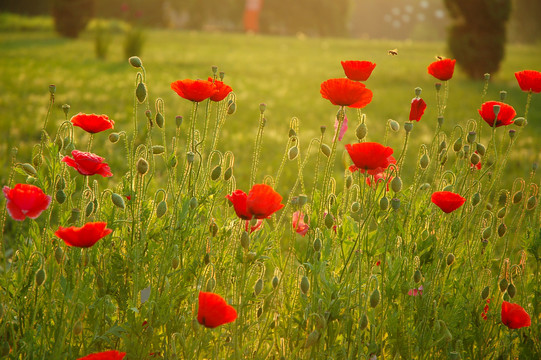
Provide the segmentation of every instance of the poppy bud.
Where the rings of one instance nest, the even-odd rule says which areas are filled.
[[[438,125],[441,127],[443,125],[444,121],[444,117],[442,116],[438,116],[437,119]]]
[[[452,192],[453,188],[453,185],[449,185],[445,186],[442,190],[443,191],[448,191]]]
[[[211,262],[210,255],[210,253],[206,252],[208,253],[205,253],[203,260],[204,264],[207,265]]]
[[[26,180],[26,183],[29,184],[35,184],[37,180],[35,177],[28,176]]]
[[[523,197],[523,192],[521,191],[517,191],[513,196],[512,202],[515,204],[516,204],[520,203]]]
[[[222,72],[219,72],[220,81],[224,81],[223,80],[225,76],[225,72],[221,71]]]
[[[505,277],[501,279],[499,283],[499,287],[501,292],[505,292],[508,286],[508,283],[506,278]]]
[[[447,144],[445,140],[444,140],[440,143],[439,148],[439,150],[437,151],[441,152],[447,148]]]
[[[214,181],[218,180],[220,178],[221,174],[221,169],[222,169],[220,165],[218,165],[212,170],[211,175],[211,179]]]
[[[174,256],[171,261],[171,265],[173,270],[177,269],[180,263],[180,259],[179,256]]]
[[[243,231],[242,235],[241,236],[241,246],[246,250],[250,249],[249,248],[250,242],[249,238],[249,234],[247,231]]]
[[[475,142],[476,138],[476,132],[474,131],[470,131],[467,136],[467,141],[469,144],[473,144]]]
[[[471,203],[472,201],[472,206],[474,206],[478,205],[481,199],[480,197],[480,193],[478,192],[477,192],[472,196]]]
[[[448,158],[445,148],[444,151],[443,149],[439,155],[439,160],[441,165],[444,165],[446,162]]]
[[[453,145],[453,149],[455,152],[459,152],[462,148],[462,136],[455,141]]]
[[[505,205],[507,202],[507,192],[501,192],[498,199],[498,204],[501,206],[505,206]]]
[[[216,75],[218,68],[216,65],[213,65],[211,68],[212,71],[214,75]]]
[[[172,154],[171,155],[169,159],[168,164],[169,168],[175,168],[177,164],[177,159],[176,155]]]
[[[117,143],[120,137],[121,136],[117,133],[113,132],[114,133],[110,133],[108,138],[111,143]]]
[[[228,167],[224,173],[224,180],[227,181],[231,178],[232,174],[232,167]]]
[[[349,189],[351,188],[353,181],[352,177],[350,176],[352,175],[348,175],[346,179],[346,188]]]
[[[186,157],[187,161],[189,164],[193,163],[193,162],[195,158],[195,154],[193,152],[189,151],[188,153],[187,151]]]
[[[463,146],[463,150],[466,155],[468,153],[470,149],[470,145],[466,144]]]
[[[298,148],[295,144],[295,146],[291,147],[288,152],[288,156],[289,160],[294,160],[298,155]]]
[[[275,289],[277,288],[279,284],[279,280],[277,276],[275,275],[272,279],[271,283],[274,290]]]
[[[420,185],[419,190],[423,190],[422,191],[430,189],[431,186],[430,183],[424,183]]]
[[[372,293],[370,297],[370,305],[373,309],[374,308],[379,304],[381,297],[381,295],[379,289],[376,287]]]
[[[181,116],[176,116],[175,119],[176,127],[179,128],[180,128],[180,125],[181,127],[183,121],[183,117]]]
[[[149,165],[147,161],[143,158],[139,158],[136,165],[137,170],[140,175],[144,175],[148,172],[149,168]]]
[[[507,293],[511,299],[512,298],[515,296],[516,292],[516,288],[514,284],[512,283],[510,283],[507,288]]]
[[[42,164],[43,160],[41,155],[39,154],[37,154],[33,157],[32,162],[35,167],[39,167]]]
[[[486,81],[490,80],[491,75],[489,74],[491,73],[485,73],[484,76],[484,80]]]
[[[133,56],[128,59],[131,66],[135,67],[136,68],[140,68],[142,66],[142,62],[140,58],[136,56]]]
[[[363,313],[361,317],[359,327],[360,325],[360,330],[363,330],[367,328],[368,324],[368,319],[366,313]]]
[[[480,143],[477,143],[476,146],[476,151],[480,154],[478,155],[484,156],[486,152],[486,150],[485,146]]]
[[[41,268],[36,272],[35,277],[35,281],[37,286],[40,286],[45,282],[46,278],[46,273],[44,269],[42,268]]]
[[[58,135],[55,139],[55,145],[59,151],[63,148],[63,139],[59,136]]]
[[[310,283],[307,277],[305,276],[303,276],[300,283],[300,288],[303,294],[306,295],[308,292],[310,287]]]
[[[359,202],[356,201],[352,203],[351,207],[351,211],[355,213],[356,212],[360,210],[360,206]],[[387,208],[388,206],[388,199],[387,201]],[[380,199],[380,203],[381,205],[381,201]]]
[[[165,200],[162,200],[158,205],[156,209],[156,217],[159,218],[160,218],[165,215],[168,209],[167,204]]]
[[[63,204],[67,198],[65,192],[61,189],[56,192],[55,197],[56,201],[60,204]]]
[[[160,145],[155,145],[152,147],[152,151],[154,155],[159,155],[165,152],[165,147]]]
[[[195,196],[191,198],[189,204],[191,209],[195,209],[198,205],[198,201],[196,197]]]
[[[481,294],[481,298],[482,300],[486,300],[488,298],[490,289],[489,286],[487,286],[482,290]]]
[[[298,202],[300,206],[304,206],[307,202],[308,198],[306,195],[302,194],[301,193],[298,197]]]
[[[328,145],[324,144],[321,144],[320,149],[323,154],[327,157],[329,157],[331,153],[331,149]]]
[[[382,211],[386,211],[389,207],[389,199],[385,196],[384,196],[380,199],[379,204],[381,212]],[[356,204],[360,204],[358,203],[356,202]],[[361,205],[357,206],[360,207],[360,206]]]
[[[54,255],[55,259],[59,265],[60,264],[61,264],[63,260],[64,255],[64,251],[63,250],[60,246],[57,246],[55,249]]]
[[[147,95],[147,91],[146,86],[143,82],[139,82],[136,89],[136,97],[139,103],[143,103],[145,100]]]
[[[258,296],[261,292],[263,288],[263,281],[260,277],[255,284],[254,288],[254,292],[255,296]]]
[[[407,133],[411,132],[411,131],[413,128],[413,123],[411,122],[406,122],[404,125],[405,132]]]
[[[364,139],[366,137],[367,133],[367,127],[365,123],[361,123],[357,126],[356,131],[356,137],[360,140]]]
[[[163,115],[159,112],[156,114],[155,121],[155,122],[159,128],[163,128],[165,119],[164,119]]]
[[[68,104],[63,104],[62,107],[62,109],[66,117],[68,114],[70,109],[70,105]]]
[[[393,198],[391,201],[391,206],[393,210],[397,211],[400,207],[400,199],[396,198]]]
[[[305,342],[304,347],[304,348],[308,348],[312,346],[317,343],[318,339],[319,341],[320,334],[318,330],[313,330],[308,336]]]
[[[425,152],[421,158],[419,162],[421,169],[426,169],[429,164],[429,158],[427,154]]]
[[[22,169],[30,176],[37,177],[37,172],[35,168],[30,164],[29,163],[25,163],[21,165]]]
[[[414,276],[413,278],[415,283],[419,283],[421,281],[422,275],[419,269],[418,269],[414,272]]]
[[[509,130],[508,134],[510,138],[510,139],[514,139],[514,138],[516,134],[516,130],[512,129],[510,130]]]
[[[326,130],[326,126],[320,126],[320,131],[323,136]]]
[[[262,115],[264,113],[266,109],[266,105],[265,103],[261,103],[259,106],[259,108]]]
[[[334,225],[334,221],[333,216],[329,213],[327,213],[324,220],[325,225],[329,230]]]
[[[397,176],[393,178],[391,182],[391,189],[396,193],[400,192],[402,188],[402,180],[400,179],[401,178]]]
[[[502,90],[501,92],[500,90],[500,101],[502,101],[502,103],[505,99],[507,95],[507,92]]]
[[[125,209],[125,202],[122,196],[118,194],[114,193],[111,195],[111,199],[114,205],[122,209]]]
[[[515,125],[520,127],[526,124],[526,121],[524,117],[517,117],[516,120],[515,118],[513,123],[515,124]]]
[[[317,236],[313,243],[313,248],[315,252],[319,252],[320,251],[322,247],[322,243],[320,238],[318,237]]]
[[[501,105],[496,104],[494,105],[493,106],[493,111],[495,118],[497,118],[501,109]]]
[[[94,211],[94,202],[90,201],[87,205],[85,209],[85,216],[87,217],[91,216]]]
[[[288,133],[288,137],[290,138],[294,136],[298,136],[297,135],[296,131],[292,128],[290,128]]]
[[[498,227],[497,232],[499,237],[503,237],[505,234],[507,230],[507,229],[506,225],[502,222]]]
[[[437,82],[436,81],[435,86],[436,91],[440,91],[442,84],[443,83]]]
[[[392,131],[393,130],[394,132],[398,132],[400,128],[400,126],[398,122],[394,120],[390,119],[389,121],[389,125]]]
[[[455,257],[453,253],[449,253],[447,257],[447,260],[446,261],[448,266],[450,266],[454,263],[455,259]]]
[[[216,284],[216,281],[214,277],[212,277],[208,279],[206,285],[206,292],[213,292],[214,289]]]
[[[416,98],[417,97],[419,97],[422,91],[422,88],[418,87],[417,86],[414,90]]]
[[[485,228],[482,233],[482,240],[486,241],[487,240],[492,236],[492,228],[490,225],[489,227]]]
[[[504,218],[506,214],[506,208],[505,206],[503,207],[498,211],[497,216],[500,219]]]
[[[526,207],[528,211],[529,210],[534,210],[537,205],[537,200],[535,196],[532,196],[528,199]]]

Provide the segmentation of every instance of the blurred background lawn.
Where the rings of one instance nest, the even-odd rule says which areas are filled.
[[[296,37],[168,30],[145,30],[145,47],[141,57],[147,71],[147,83],[151,103],[158,97],[165,99],[167,138],[174,134],[174,119],[177,114],[186,118],[182,129],[186,129],[192,103],[178,97],[170,88],[171,81],[185,78],[204,79],[211,75],[211,65],[217,65],[226,75],[224,81],[232,87],[237,96],[237,112],[225,123],[219,149],[234,151],[236,160],[235,173],[239,188],[247,188],[253,141],[257,131],[260,103],[267,103],[267,123],[263,140],[262,160],[259,175],[275,174],[282,157],[291,117],[299,117],[301,148],[306,150],[309,140],[318,135],[322,124],[328,128],[326,139],[330,142],[337,108],[319,95],[320,83],[326,79],[344,76],[340,60],[367,60],[377,63],[376,68],[366,84],[374,93],[373,101],[362,111],[367,114],[368,141],[383,141],[387,119],[395,119],[402,125],[407,119],[415,87],[421,87],[428,107],[423,119],[414,128],[405,171],[410,173],[417,160],[418,145],[430,141],[436,126],[436,104],[435,79],[427,74],[426,67],[440,55],[447,56],[445,42],[370,40],[339,38],[311,38],[300,35]],[[48,84],[56,84],[55,106],[48,127],[49,134],[53,137],[64,116],[61,107],[66,103],[71,106],[70,116],[79,112],[105,114],[115,120],[115,129],[130,131],[133,112],[133,96],[136,70],[130,66],[122,54],[122,34],[110,33],[111,44],[107,60],[97,60],[94,51],[94,33],[89,29],[76,40],[62,38],[51,31],[44,30],[37,32],[9,31],[0,32],[0,175],[3,184],[7,179],[10,148],[17,147],[19,162],[31,162],[31,148],[38,142],[49,99]],[[519,117],[523,115],[527,96],[519,88],[513,73],[525,69],[540,70],[541,48],[537,46],[509,44],[500,72],[491,78],[486,100],[499,100],[499,92],[504,89],[508,93],[506,101],[516,108]],[[477,118],[484,80],[471,81],[458,68],[450,84],[450,91],[443,129],[449,133],[456,124],[465,125],[467,120]],[[509,167],[512,177],[528,175],[532,162],[539,161],[541,130],[541,94],[533,94],[527,130],[521,133]],[[124,166],[122,146],[108,143],[106,135],[97,135],[94,151],[105,157],[114,168]],[[350,127],[341,145],[355,141],[356,113],[349,110]],[[402,127],[400,133],[390,134],[389,143],[399,156],[404,134]],[[292,163],[287,167],[283,184],[291,185],[296,172]],[[80,149],[87,145],[84,133],[76,128]],[[145,128],[144,109],[141,105],[140,127]],[[481,141],[487,145],[489,138],[486,130]],[[390,56],[387,50],[397,48],[397,56]]]

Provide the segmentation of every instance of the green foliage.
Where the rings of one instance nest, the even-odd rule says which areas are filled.
[[[53,0],[52,7],[52,14],[54,19],[55,29],[60,35],[70,38],[77,38],[80,32],[84,30],[94,13],[94,0]]]

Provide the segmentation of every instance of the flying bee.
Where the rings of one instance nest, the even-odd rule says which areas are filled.
[[[389,50],[388,49],[388,54],[394,56],[398,55],[398,50],[396,47],[395,49]]]
[[[435,57],[439,60],[443,60],[444,58],[445,57],[439,55]]]

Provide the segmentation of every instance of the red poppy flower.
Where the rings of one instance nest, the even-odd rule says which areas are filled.
[[[247,196],[247,208],[249,213],[253,215],[256,219],[262,219],[270,217],[275,212],[284,207],[282,203],[281,205],[282,198],[271,186],[264,184],[257,184],[252,187]]]
[[[410,122],[411,120],[420,121],[421,117],[422,117],[427,106],[423,99],[418,97],[412,98],[411,105],[409,117]]]
[[[55,233],[56,236],[60,238],[69,246],[83,248],[87,248],[92,246],[102,238],[110,234],[113,230],[106,228],[107,224],[106,222],[90,222],[81,227],[73,227],[63,228],[61,225]]]
[[[392,155],[393,153],[393,149],[374,142],[362,142],[364,143],[348,144],[345,146],[354,164],[354,165],[350,167],[350,171],[360,170],[362,173],[367,172],[371,175],[375,175],[382,172],[391,164],[397,163]]]
[[[432,193],[431,201],[443,211],[446,213],[449,213],[454,211],[463,205],[466,199],[458,194],[452,192],[446,191],[440,191]]]
[[[252,214],[248,211],[247,206],[247,199],[248,195],[244,191],[240,190],[236,190],[230,195],[226,195],[226,197],[233,205],[235,212],[239,218],[246,220],[252,219]]]
[[[304,222],[304,216],[303,212],[299,211],[297,211],[293,213],[292,218],[292,225],[296,232],[302,236],[305,236],[309,229],[309,225]]]
[[[92,153],[73,150],[71,154],[72,154],[73,158],[66,156],[61,160],[66,163],[66,164],[76,169],[80,174],[88,176],[98,174],[104,177],[110,177],[114,175],[111,172],[108,164],[103,162],[105,159],[99,156]]]
[[[232,90],[232,88],[221,81],[217,80],[213,80],[210,76],[207,80],[212,83],[213,82],[217,90],[217,92],[209,98],[213,101],[218,102],[224,99]]]
[[[333,105],[346,106],[354,108],[363,108],[371,102],[373,95],[371,90],[367,89],[364,84],[345,78],[341,78],[337,79],[331,79],[324,81],[321,85],[320,92],[323,98],[328,99]]]
[[[115,350],[111,350],[109,351],[108,351],[97,353],[90,354],[81,358],[77,359],[80,360],[123,360],[126,354],[125,352],[119,352]]]
[[[8,213],[14,220],[21,221],[28,217],[35,220],[43,211],[47,209],[51,201],[51,197],[45,194],[42,189],[36,186],[27,184],[17,184],[11,189],[5,185],[3,188],[3,192],[6,199],[7,200],[6,205]]]
[[[359,81],[366,81],[370,76],[373,70],[376,66],[376,64],[368,61],[341,61],[342,66],[346,75],[350,80]]]
[[[222,297],[214,293],[208,292],[199,292],[199,303],[197,319],[200,324],[208,328],[214,328],[221,325],[232,322],[237,318],[237,312],[232,306],[228,305]]]
[[[172,83],[171,84],[171,89],[175,91],[178,95],[185,99],[196,102],[200,102],[216,94],[218,91],[215,84],[211,82],[203,80],[197,80],[186,79],[182,80],[178,80]]]
[[[515,72],[515,76],[522,91],[531,91],[535,93],[541,93],[541,72],[530,70],[523,70],[525,71]]]
[[[511,329],[518,329],[524,327],[529,327],[531,324],[531,320],[529,315],[520,305],[507,302],[508,301],[503,301],[501,311],[501,320],[504,325]]]
[[[501,102],[495,101],[489,101],[482,104],[481,109],[477,110],[485,122],[491,126],[494,126],[494,121],[496,118],[496,127],[504,126],[512,124],[513,120],[516,115],[515,109],[511,106],[507,104]],[[494,111],[494,105],[499,105],[500,109],[497,120]]]
[[[90,133],[98,133],[110,129],[112,129],[114,125],[114,121],[109,119],[107,115],[103,115],[89,114],[79,113],[71,118],[70,122],[71,121],[74,126],[77,126]]]
[[[443,59],[434,62],[429,65],[427,69],[429,74],[441,81],[446,81],[452,78],[456,61],[455,59]]]

